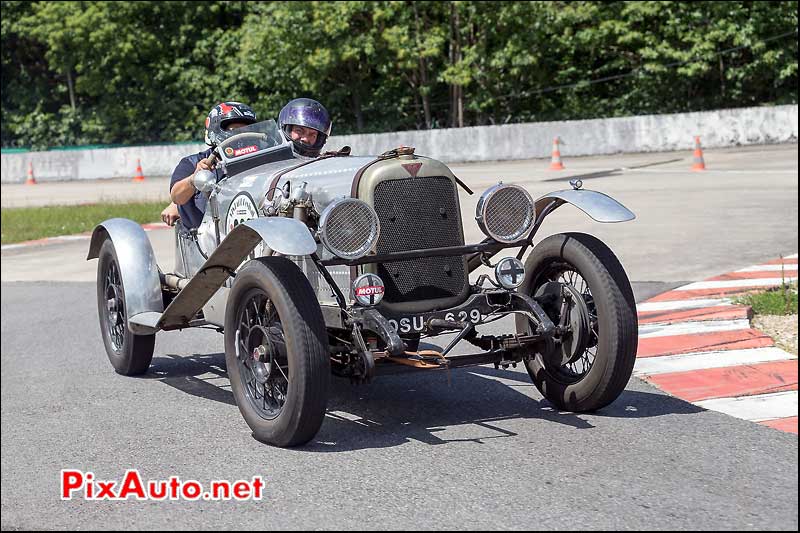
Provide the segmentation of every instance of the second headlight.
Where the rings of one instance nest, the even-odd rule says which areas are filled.
[[[321,214],[319,223],[320,237],[324,245],[335,255],[344,259],[357,259],[366,255],[373,249],[380,233],[380,224],[376,213],[366,202],[351,198],[341,198],[331,203]]]
[[[516,242],[524,237],[532,227],[535,220],[535,209],[533,200],[526,190],[516,185],[508,185],[500,183],[488,189],[479,199],[476,210],[476,219],[480,228],[486,235],[499,242],[506,243]]]

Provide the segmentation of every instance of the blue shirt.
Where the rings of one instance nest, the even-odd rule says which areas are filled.
[[[183,226],[188,229],[197,228],[202,221],[206,207],[207,201],[206,195],[199,191],[195,191],[194,195],[186,204],[177,206]],[[181,160],[173,172],[170,183],[170,192],[175,183],[193,174],[199,161],[208,157],[211,155],[212,149],[210,148],[203,152],[185,157]],[[217,169],[213,170],[218,182],[222,177],[221,172]]]

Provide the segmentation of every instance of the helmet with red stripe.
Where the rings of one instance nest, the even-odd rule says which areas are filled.
[[[257,121],[256,114],[252,108],[244,104],[238,102],[228,101],[216,105],[209,113],[205,122],[205,143],[210,146],[215,147],[233,134],[233,131],[228,129],[232,124],[236,123],[251,124]]]

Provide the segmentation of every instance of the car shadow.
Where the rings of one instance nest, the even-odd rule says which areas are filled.
[[[541,396],[524,370],[496,369],[489,365],[450,370],[412,370],[397,374],[379,375],[369,385],[353,385],[346,379],[332,377],[326,417],[319,432],[309,444],[293,449],[318,452],[341,452],[362,449],[391,447],[414,441],[435,445],[457,442],[475,442],[519,436],[513,429],[522,420],[554,423],[582,430],[592,429],[597,417],[633,419],[702,412],[701,408],[664,394],[627,389],[611,405],[590,414],[561,412]],[[169,386],[191,395],[235,406],[226,370],[224,353],[183,357],[171,354],[155,358],[144,379],[156,379]]]
[[[190,356],[181,356],[174,354],[166,354],[160,357],[154,357],[147,373],[141,376],[142,379],[156,379],[169,386],[191,395],[235,406],[236,402],[230,388],[224,353],[214,354],[194,354]]]

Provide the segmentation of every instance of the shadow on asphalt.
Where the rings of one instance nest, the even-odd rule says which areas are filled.
[[[572,179],[578,178],[583,181],[588,180],[606,177],[617,176],[621,174],[625,170],[633,170],[672,163],[681,161],[685,158],[675,158],[656,162],[628,167],[610,169],[601,171],[563,176],[542,180],[542,182],[568,182]]]
[[[336,452],[397,446],[413,440],[433,445],[461,442],[481,443],[487,440],[514,437],[519,434],[508,428],[516,426],[520,420],[546,421],[583,430],[596,427],[589,420],[598,417],[633,419],[702,412],[701,408],[663,394],[627,390],[611,405],[590,414],[560,412],[546,400],[531,397],[540,395],[525,372],[497,369],[484,366],[451,370],[411,370],[400,374],[378,375],[371,385],[352,385],[345,379],[333,377],[325,421],[313,442],[296,449],[305,451]],[[154,358],[150,370],[142,379],[156,379],[169,386],[194,396],[235,406],[225,367],[224,353],[180,357],[172,354]]]

